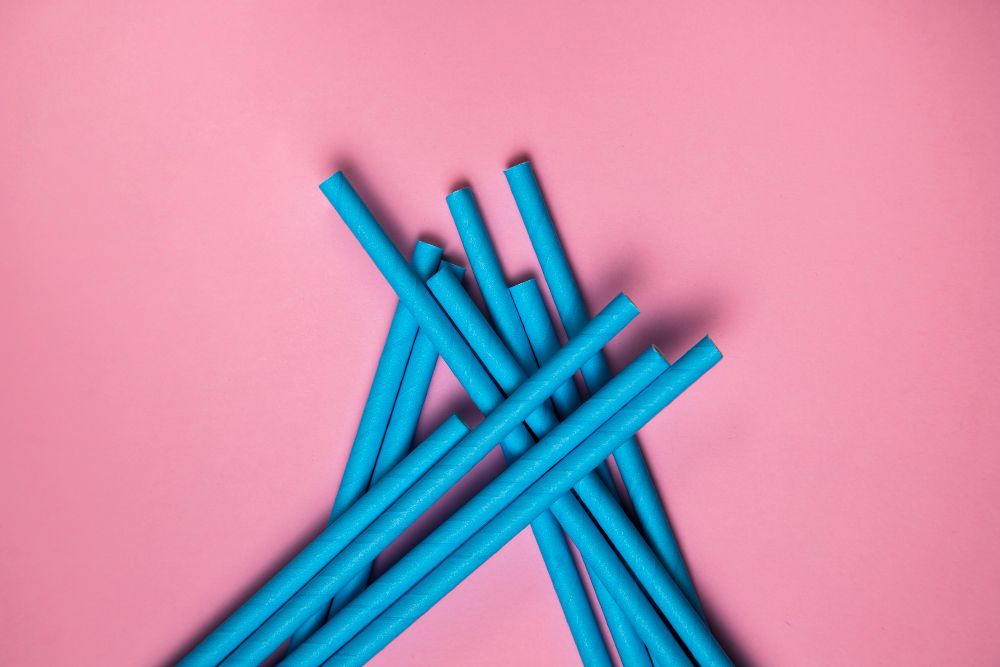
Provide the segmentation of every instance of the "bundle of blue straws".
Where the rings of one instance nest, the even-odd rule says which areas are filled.
[[[178,663],[183,667],[257,666],[288,641],[282,667],[363,665],[518,533],[530,525],[584,666],[611,667],[615,652],[625,667],[733,665],[708,628],[694,587],[634,434],[721,359],[721,353],[707,336],[671,365],[653,345],[612,377],[601,349],[640,312],[623,293],[590,318],[528,161],[507,169],[505,174],[568,340],[561,345],[534,278],[509,288],[469,188],[453,192],[446,198],[488,313],[484,315],[462,286],[463,268],[442,260],[443,249],[419,241],[407,263],[341,171],[319,186],[399,297],[327,528]],[[372,577],[374,559],[499,443],[509,467],[382,574]],[[454,414],[419,444],[410,447],[439,354],[485,417],[473,430]],[[605,643],[581,577],[589,577],[615,645]],[[613,455],[629,503],[623,503],[604,459]],[[584,400],[573,377],[579,370],[590,398]],[[582,573],[574,561],[568,541],[578,549],[585,565]]]

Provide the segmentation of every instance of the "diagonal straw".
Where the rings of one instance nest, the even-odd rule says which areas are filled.
[[[641,355],[610,383],[492,481],[378,579],[339,614],[334,617],[281,663],[282,667],[316,667],[394,602],[567,454],[610,418],[665,370],[668,364],[654,348]]]
[[[577,448],[556,465],[426,577],[326,662],[323,667],[341,667],[364,664],[490,557],[548,507],[564,498],[577,482],[717,362],[722,356],[706,337]],[[591,554],[596,571],[617,603],[629,614],[637,631],[661,664],[685,664],[687,657],[670,652],[669,630],[605,540],[601,538],[604,550],[599,554],[591,549],[592,545],[583,538],[576,544]],[[719,648],[721,658],[699,664],[732,665]]]
[[[512,428],[519,428],[520,422],[539,405],[583,363],[601,348],[638,313],[625,295],[619,295],[574,339],[485,419],[475,430],[433,467],[425,465],[428,455],[424,444],[418,447],[294,559],[181,662],[184,667],[216,665],[264,623],[360,534],[376,522],[381,522],[381,534],[396,528],[400,532],[475,465]],[[299,619],[278,642],[283,641],[308,615]],[[341,581],[323,602],[327,602],[345,581]],[[394,514],[383,516],[391,506],[399,509]],[[323,606],[317,605],[310,614]]]
[[[333,521],[368,489],[404,376],[405,369],[417,336],[417,324],[403,304],[399,303],[396,307],[360,421],[338,489],[328,523]],[[441,248],[418,240],[410,264],[419,277],[425,280],[434,272],[440,261],[443,252]],[[292,635],[289,650],[296,646],[326,619],[325,611],[311,619]]]
[[[588,315],[582,296],[556,232],[536,179],[529,162],[523,162],[504,172],[567,335],[571,336],[587,322]],[[615,460],[636,513],[641,529],[661,561],[681,587],[691,603],[704,619],[704,614],[682,556],[638,444],[633,439],[615,453]],[[593,392],[609,380],[610,373],[603,355],[598,355],[581,370],[589,391]]]

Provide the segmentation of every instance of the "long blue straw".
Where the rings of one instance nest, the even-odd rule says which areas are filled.
[[[534,354],[538,363],[544,364],[560,347],[556,333],[535,280],[530,279],[509,288],[510,293]],[[613,600],[604,585],[588,566],[588,571],[620,658],[624,667],[652,667],[648,652],[625,615]],[[563,420],[582,403],[577,387],[571,380],[560,387],[552,397],[558,417]],[[602,468],[607,469],[604,463],[596,469],[599,475]]]
[[[437,351],[426,335],[418,330],[393,409],[371,477],[371,484],[377,483],[384,475],[401,461],[409,451],[438,357]],[[316,615],[292,636],[288,650],[292,650],[329,618],[334,615],[368,585],[372,571],[373,562],[365,567],[335,595],[327,610]],[[450,269],[460,281],[465,272],[464,268],[442,261],[440,267]],[[308,632],[303,631],[308,625]]]
[[[327,524],[333,521],[368,489],[404,376],[417,334],[417,323],[403,304],[399,303],[396,307],[357,431]],[[418,240],[410,264],[419,277],[425,280],[435,271],[440,262],[443,252],[441,248]],[[290,651],[325,621],[325,610],[308,621],[292,635],[289,646]]]
[[[178,667],[214,667],[229,654],[296,592],[380,514],[399,498],[448,453],[470,430],[459,417],[453,415],[421,443],[410,455],[341,515],[186,656],[178,663]]]
[[[587,322],[588,315],[582,296],[556,232],[536,179],[529,162],[524,162],[508,169],[504,172],[567,335],[571,336]],[[691,603],[704,619],[704,614],[682,556],[638,444],[633,439],[615,453],[615,459],[641,528],[658,557],[681,587]],[[589,391],[593,392],[605,383],[611,376],[603,355],[598,355],[581,369]]]
[[[454,278],[440,272],[427,281],[428,287],[451,318],[460,332],[478,354],[487,370],[495,379],[516,373],[517,365],[501,339],[485,319],[468,295]],[[562,533],[551,512],[545,511],[532,524],[532,530],[537,539],[546,538],[565,543]],[[645,652],[644,648],[635,645],[627,623],[617,625],[612,632],[617,644],[620,639],[625,646],[623,652],[630,656]],[[606,613],[620,621],[619,611],[597,578],[592,577],[598,599]],[[579,574],[575,566],[558,569],[549,567],[550,575],[571,579],[574,585],[579,581]],[[593,637],[587,646],[604,647],[604,651],[592,650],[602,659],[607,652],[602,639],[598,644],[599,628],[595,618],[593,624],[587,626]],[[593,613],[581,582],[575,588],[577,595],[573,600],[582,614],[585,610]],[[480,247],[488,244],[487,240],[479,239],[476,244]],[[594,656],[582,655],[585,663]],[[554,535],[545,535],[545,530],[551,530]],[[536,437],[546,433],[535,430]],[[545,522],[539,527],[539,521]]]
[[[368,626],[325,663],[323,667],[340,667],[363,664],[428,610],[547,508],[557,501],[591,470],[721,358],[717,348],[706,338],[694,347],[581,445],[568,455],[377,619]],[[595,569],[616,601],[634,620],[637,631],[663,665],[682,663],[687,658],[670,653],[671,643],[663,639],[669,632],[638,586],[611,550],[610,557],[605,553],[595,561]],[[582,550],[590,546],[578,543]]]
[[[597,394],[497,477],[364,591],[350,604],[281,663],[282,667],[316,667],[401,596],[513,500],[646,387],[667,368],[668,364],[654,348],[643,353]]]
[[[486,415],[502,400],[502,394],[423,284],[410,268],[341,171],[321,184],[320,188],[387,280],[420,324],[479,409]],[[579,577],[556,576],[553,582],[575,641],[582,655],[593,659],[595,667],[606,664],[606,651],[598,634],[591,631],[596,623],[591,610],[578,602],[580,590]],[[538,545],[547,563],[564,562],[568,551],[565,539],[560,536],[560,540],[543,539]],[[526,428],[516,428],[500,443],[506,452],[521,452],[534,443]],[[558,533],[555,522],[544,516],[539,522],[550,527],[542,531],[544,535]],[[545,426],[538,422],[551,414],[543,411],[529,417],[529,423],[537,427]],[[553,567],[549,571],[564,572],[567,568]]]
[[[417,452],[412,453],[317,539],[323,538],[322,554],[326,560],[309,560],[311,567],[304,580],[297,579],[298,586],[257,593],[257,606],[266,606],[268,613],[263,616],[250,614],[258,625],[249,625],[243,618],[236,643],[243,642],[223,664],[255,664],[268,655],[305,620],[323,607],[350,577],[374,557],[487,454],[492,447],[549,397],[550,393],[637,315],[637,309],[624,295],[619,295],[548,363],[520,387],[437,464],[388,507],[382,495],[376,493],[373,500],[368,499]],[[231,642],[236,632],[222,632]],[[297,597],[294,604],[289,603],[293,596]]]

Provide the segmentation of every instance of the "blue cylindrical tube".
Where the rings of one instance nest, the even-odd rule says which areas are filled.
[[[410,460],[422,461],[416,456],[423,446],[418,447],[325,531],[298,556],[203,642],[185,660],[185,665],[214,665],[232,651],[304,586],[353,540],[377,521],[382,521],[383,528],[372,533],[385,535],[387,530],[401,530],[473,467],[500,439],[534,410],[587,359],[600,349],[639,312],[624,295],[619,295],[576,337],[567,343],[553,359],[524,383],[431,471],[423,467],[420,479],[405,477],[410,486],[400,490],[400,480],[416,466]],[[252,654],[266,644],[259,643],[244,650],[243,655]],[[401,509],[395,515],[387,514],[390,505]],[[293,626],[278,644],[293,631]]]
[[[399,303],[394,314],[360,421],[338,489],[328,523],[333,521],[368,489],[395,406],[417,333],[417,323],[404,305]],[[420,278],[425,280],[433,274],[440,262],[443,249],[418,240],[411,261],[411,266]],[[325,621],[326,611],[321,611],[292,634],[289,645],[290,651]]]
[[[363,592],[339,614],[316,632],[282,663],[283,667],[316,667],[410,588],[569,452],[610,418],[665,370],[668,364],[654,348],[643,353],[606,386],[503,472]],[[563,566],[576,569],[571,557]]]
[[[504,172],[567,335],[571,336],[585,324],[588,318],[586,307],[529,162],[523,162]],[[691,603],[704,619],[703,612],[688,571],[643,457],[637,443],[633,439],[615,453],[615,459],[641,528],[658,557],[681,587]],[[589,391],[593,392],[609,380],[610,372],[602,353],[594,357],[581,371]]]
[[[373,656],[545,510],[563,496],[591,470],[717,362],[722,356],[707,337],[694,347],[581,445],[568,455],[415,586],[325,663],[325,667],[361,665]],[[668,665],[677,657],[669,653],[670,645],[662,633],[670,634],[631,577],[620,578],[626,571],[619,561],[605,556],[596,558],[594,566],[608,590],[626,613],[658,661]]]
[[[178,667],[213,667],[226,657],[289,598],[305,584],[368,525],[444,457],[447,452],[469,432],[467,425],[458,417],[454,415],[448,419],[372,489],[344,512],[249,599],[178,663]]]
[[[393,409],[371,477],[371,484],[377,483],[384,475],[401,461],[409,451],[438,357],[437,351],[426,334],[418,330]],[[292,650],[333,615],[341,609],[367,585],[371,576],[373,562],[369,563],[335,595],[327,610],[316,615],[291,637],[288,650]],[[442,261],[440,267],[449,269],[460,281],[465,272],[464,268]]]
[[[518,316],[497,256],[477,207],[470,189],[464,188],[449,194],[446,199],[471,267],[474,276],[499,337],[526,374],[532,373],[538,366]]]
[[[556,333],[535,280],[531,279],[513,286],[509,290],[538,364],[544,364],[560,347]],[[619,655],[624,667],[651,667],[650,658],[644,645],[623,613],[592,569],[588,567],[588,572]],[[552,397],[558,417],[563,420],[583,402],[572,379],[560,387]],[[611,491],[615,488],[606,464],[602,462],[595,471]]]

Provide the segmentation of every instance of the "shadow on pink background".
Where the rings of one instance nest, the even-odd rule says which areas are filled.
[[[464,262],[443,196],[460,180],[472,185],[511,281],[538,273],[501,170],[525,154],[532,158],[584,293],[595,310],[623,289],[645,313],[608,351],[615,369],[653,341],[672,359],[709,332],[727,357],[640,435],[713,627],[739,665],[996,665],[1000,660],[998,385],[998,216],[1000,209],[1000,11],[993,2],[679,4],[277,3],[229,4],[7,2],[0,11],[0,665],[171,665],[322,527],[336,489],[396,300],[316,185],[343,166],[406,254],[418,237],[442,241],[449,258]],[[524,532],[371,663],[381,665],[576,665],[579,661],[531,536]],[[421,432],[469,404],[446,368],[439,366]],[[495,455],[480,466],[465,494],[502,465]]]

